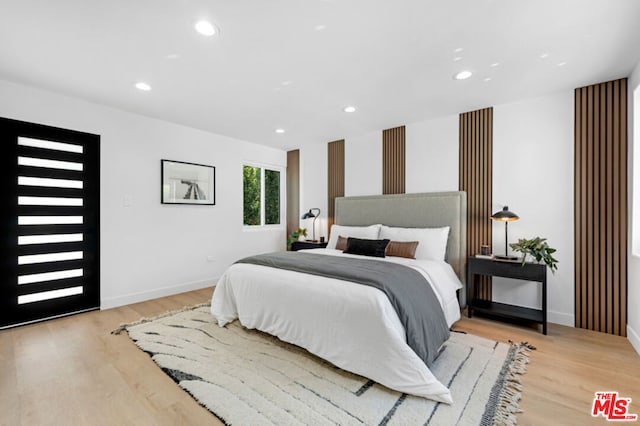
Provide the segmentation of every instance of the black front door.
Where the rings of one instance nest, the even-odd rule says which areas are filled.
[[[0,118],[0,177],[2,184],[0,198],[0,328],[98,308],[100,304],[99,210],[100,192],[100,136],[8,119]]]

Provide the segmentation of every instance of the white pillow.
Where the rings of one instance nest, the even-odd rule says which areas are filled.
[[[388,239],[392,241],[419,241],[416,251],[416,259],[424,259],[445,261],[449,231],[450,227],[432,228],[411,228],[389,227],[382,224],[379,239]]]
[[[334,224],[331,228],[329,240],[327,246],[328,249],[335,249],[339,235],[346,238],[350,237],[366,239],[378,239],[380,229],[381,225],[377,224],[368,226],[343,226]]]

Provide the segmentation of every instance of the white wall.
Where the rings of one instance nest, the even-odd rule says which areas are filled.
[[[406,125],[406,192],[449,191],[458,189],[458,115],[445,117]],[[345,196],[371,195],[382,194],[382,131],[376,131],[345,139]],[[304,212],[314,206],[322,209],[322,215],[316,224],[316,234],[328,237],[327,224],[327,143],[320,143],[300,148],[300,211]],[[311,230],[311,220],[300,220],[300,226]]]
[[[569,91],[518,102],[495,106],[493,121],[493,213],[505,206],[520,216],[520,220],[509,224],[509,244],[521,238],[545,237],[552,248],[557,248],[558,270],[553,274],[548,270],[548,321],[574,326],[574,272],[573,183],[573,151],[574,141],[573,92]],[[539,284],[495,278],[493,286],[494,300],[501,302],[539,308],[542,302]],[[504,224],[495,222],[493,226],[493,252],[504,254]]]
[[[227,266],[241,257],[257,253],[285,249],[285,228],[248,232],[244,232],[242,222],[242,161],[258,162],[286,167],[286,152],[98,105],[25,86],[0,81],[0,116],[97,134],[101,136],[101,306],[106,308],[213,285]],[[216,166],[216,206],[177,206],[160,204],[160,158],[206,164]],[[124,197],[131,197],[131,206],[123,207]]]
[[[629,208],[628,284],[627,305],[628,318],[627,333],[628,338],[636,350],[640,354],[640,304],[640,220],[635,220],[634,216],[640,217],[640,64],[639,62],[628,81],[628,120],[629,124],[628,135],[629,139],[628,166],[629,176],[628,180]]]
[[[373,195],[380,194],[382,190],[382,131],[375,131],[360,136],[345,139],[345,196],[350,196]]]
[[[574,326],[573,226],[573,92],[569,91],[494,107],[493,188],[494,211],[501,209],[503,203],[508,203],[510,208],[521,216],[521,220],[510,225],[510,243],[520,237],[544,236],[558,251],[559,268],[555,275],[548,273],[548,299],[549,321]],[[459,153],[459,116],[457,114],[406,125],[406,192],[450,191],[458,189]],[[381,194],[382,186],[382,131],[345,139],[345,195]],[[322,187],[318,182],[326,185],[327,176],[326,157],[326,143],[301,148],[301,158],[305,161],[301,166],[301,199],[308,197],[326,205],[326,186]],[[497,279],[494,288],[494,300],[532,307],[540,307],[541,299],[538,285]],[[494,224],[494,251],[500,253],[504,248],[504,226]],[[306,170],[306,160],[313,158],[312,170]],[[312,206],[305,201],[301,205],[301,211]]]
[[[406,125],[406,178],[405,188],[407,193],[444,191],[457,191],[459,187],[459,119],[458,114]]]
[[[426,121],[406,124],[406,193],[439,191],[458,190],[458,115],[453,115]],[[370,195],[382,194],[382,130],[359,136],[345,139],[345,196]],[[451,141],[457,141],[452,146]]]
[[[300,149],[300,211],[301,215],[311,208],[321,208],[321,214],[316,223],[316,238],[323,236],[328,240],[327,223],[327,216],[328,212],[327,207],[327,181],[328,183],[327,172],[328,165],[327,152],[328,149],[326,144],[315,144]],[[305,228],[308,230],[307,238],[311,239],[312,235],[312,227],[313,219],[300,220],[300,227]]]

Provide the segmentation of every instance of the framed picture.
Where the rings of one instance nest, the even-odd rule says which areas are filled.
[[[161,204],[182,204],[215,205],[215,167],[205,165],[167,160],[161,160]]]

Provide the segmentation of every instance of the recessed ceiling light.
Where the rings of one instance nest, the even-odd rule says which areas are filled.
[[[539,57],[542,59],[545,59],[550,56],[549,55],[548,53],[542,53]]]
[[[321,25],[316,25],[314,28],[315,31],[321,31],[326,29],[326,25],[320,24]]]
[[[195,25],[195,29],[201,34],[207,36],[212,36],[216,34],[216,29],[214,25],[207,21],[201,20],[203,21],[198,21]]]
[[[178,54],[169,54],[165,56],[166,59],[175,60],[173,59],[177,59],[181,56]]]
[[[559,63],[556,65],[559,67],[565,66],[568,63],[565,61],[563,61]]]
[[[280,84],[283,86],[288,86],[292,84],[292,82],[290,81],[284,81]]]
[[[491,67],[495,67],[494,68],[499,66],[500,64],[497,62],[490,64]]]
[[[457,57],[456,57],[452,60],[455,62],[459,61],[463,59],[463,58],[459,56]]]
[[[142,82],[137,82],[135,85],[136,88],[143,91],[149,91],[151,90],[151,86],[149,84]]]
[[[457,48],[453,51],[456,53],[462,52],[464,49],[460,47],[458,48]]]
[[[355,110],[357,109],[353,106],[346,106],[343,110],[343,111],[349,113],[357,111]]]
[[[454,75],[453,78],[457,80],[463,80],[467,79],[472,76],[472,72],[467,70],[463,70]]]
[[[491,77],[487,77],[482,81],[487,82],[488,82],[492,80],[492,79]]]
[[[281,128],[277,128],[279,129],[275,129],[275,132],[279,134],[285,133],[285,130]]]

